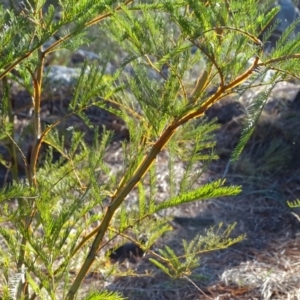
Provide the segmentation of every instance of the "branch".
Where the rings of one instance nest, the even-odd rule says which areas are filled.
[[[71,37],[74,33],[75,32],[71,32],[58,40],[46,49],[44,51],[45,54],[47,54],[53,51],[55,47],[56,47]],[[112,16],[113,12],[109,12],[96,17],[84,25],[85,27],[89,27],[98,23],[111,16]],[[122,10],[122,6],[120,5],[115,8],[115,12],[121,11]],[[122,5],[128,5],[134,1],[132,0],[128,0]]]
[[[177,127],[179,126],[178,123],[172,123],[163,133],[157,142],[153,146],[149,153],[143,160],[137,168],[130,181],[125,184],[118,192],[117,190],[115,194],[112,198],[112,201],[110,205],[107,209],[102,221],[99,227],[99,230],[95,238],[90,251],[75,280],[70,288],[66,298],[68,300],[74,299],[76,293],[82,281],[87,273],[93,262],[97,253],[103,238],[109,226],[111,220],[115,212],[123,202],[125,198],[129,193],[143,177],[151,166],[155,160],[157,155],[163,148],[175,133]]]

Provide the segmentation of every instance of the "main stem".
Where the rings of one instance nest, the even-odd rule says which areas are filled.
[[[166,129],[159,139],[153,146],[149,153],[143,160],[132,177],[132,178],[115,196],[111,204],[107,209],[99,230],[96,235],[90,251],[83,265],[71,287],[67,295],[66,300],[70,300],[74,299],[74,297],[82,281],[87,273],[93,262],[97,253],[103,238],[106,232],[110,222],[115,212],[122,203],[128,194],[144,176],[153,163],[155,159],[158,154],[168,142],[175,132],[177,127],[177,123],[173,123]]]
[[[36,71],[36,74],[33,74],[34,92],[33,98],[34,112],[34,117],[33,121],[34,127],[34,139],[35,137],[34,144],[32,150],[30,162],[30,180],[31,184],[35,185],[37,184],[36,177],[36,166],[40,148],[42,142],[41,135],[41,122],[40,118],[41,102],[41,91],[43,74],[44,64],[44,58],[45,60],[44,53],[40,49],[38,53],[39,59],[39,65]]]
[[[144,176],[153,163],[156,157],[168,142],[174,134],[178,127],[186,123],[191,120],[202,116],[207,109],[222,98],[225,94],[229,92],[235,87],[241,84],[250,77],[257,66],[259,60],[256,58],[252,66],[241,75],[225,86],[220,87],[214,95],[212,96],[197,109],[192,111],[181,118],[174,120],[161,135],[157,142],[156,142],[140,164],[130,180],[116,193],[112,200],[111,204],[107,209],[104,217],[95,238],[90,251],[86,259],[70,289],[65,299],[68,300],[73,300],[78,290],[81,283],[91,266],[94,260],[110,222],[114,214],[129,193]]]

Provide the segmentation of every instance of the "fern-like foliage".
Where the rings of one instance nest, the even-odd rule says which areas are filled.
[[[173,278],[181,278],[190,275],[191,270],[199,266],[200,262],[200,258],[198,254],[210,251],[227,248],[228,247],[243,240],[246,236],[240,236],[236,238],[230,238],[229,236],[234,228],[235,224],[229,226],[221,233],[222,225],[221,223],[217,229],[211,228],[207,231],[205,236],[197,235],[192,241],[188,242],[185,240],[182,241],[184,251],[184,255],[180,256],[176,255],[174,251],[170,247],[166,246],[165,249],[160,249],[160,260],[151,258],[150,260],[159,268],[168,275]]]
[[[162,212],[185,203],[235,195],[241,191],[241,187],[226,185],[224,179],[200,184],[199,180],[212,160],[216,160],[213,132],[219,127],[203,118],[207,109],[228,95],[239,96],[249,89],[258,86],[266,86],[265,90],[255,99],[249,113],[249,119],[233,157],[237,159],[250,136],[267,99],[276,83],[290,77],[299,77],[300,41],[290,38],[296,24],[291,25],[277,42],[277,47],[269,53],[264,53],[264,44],[274,28],[270,25],[279,8],[266,12],[266,7],[252,0],[212,1],[177,0],[154,1],[74,0],[59,1],[58,6],[46,5],[44,0],[23,1],[19,8],[12,3],[12,9],[0,8],[0,79],[2,83],[0,114],[0,141],[11,157],[9,164],[0,156],[0,161],[12,174],[13,181],[0,190],[0,206],[1,266],[4,270],[1,283],[4,297],[32,299],[74,299],[85,276],[98,256],[119,239],[131,239],[145,251],[150,251],[156,240],[171,229],[168,217],[162,217]],[[48,74],[47,59],[55,52],[59,54],[62,49],[71,51],[96,40],[98,36],[91,36],[88,29],[93,26],[101,29],[122,55],[117,58],[113,49],[99,49],[101,62],[85,62],[75,79],[70,99],[63,104],[68,107],[63,116],[42,126],[41,113],[43,91],[49,83],[45,78]],[[199,264],[199,255],[204,252],[228,247],[241,240],[243,236],[231,239],[229,229],[208,230],[206,236],[198,236],[190,242],[183,241],[184,256],[178,256],[169,246],[159,252],[153,263],[174,278],[186,276]],[[120,169],[107,159],[115,133],[97,123],[106,114],[113,116],[128,128],[129,135],[118,147]],[[20,135],[16,130],[15,119],[18,114],[10,99],[15,85],[29,93],[32,100],[30,120]],[[91,294],[85,299],[121,299],[121,295],[101,292]],[[86,124],[85,130],[63,125],[74,116]],[[162,168],[167,171],[166,193],[161,197],[160,186]],[[23,140],[28,132],[32,141],[30,154],[25,153]],[[113,60],[117,71],[107,75],[106,67]],[[45,158],[41,158],[41,149],[45,144],[48,148]],[[87,138],[89,129],[94,131],[94,142]],[[21,179],[18,173],[21,164],[26,175]],[[62,156],[55,163],[53,157],[55,152]],[[178,162],[183,164],[182,172],[176,170]],[[8,269],[15,270],[16,276],[9,276]],[[59,81],[55,87],[60,91]],[[160,155],[167,158],[160,161]]]
[[[83,299],[86,300],[103,300],[101,299],[108,300],[121,300],[126,299],[120,295],[116,293],[107,292],[105,291],[101,292],[95,291],[96,292],[92,292]]]

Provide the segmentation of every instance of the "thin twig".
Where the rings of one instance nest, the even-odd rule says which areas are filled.
[[[183,278],[184,278],[191,283],[192,283],[193,286],[201,293],[209,299],[213,300],[214,299],[210,297],[201,290],[191,279],[186,276],[183,276]]]

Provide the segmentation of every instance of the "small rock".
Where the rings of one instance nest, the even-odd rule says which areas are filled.
[[[300,17],[300,13],[299,10],[294,4],[291,0],[278,0],[280,1],[275,1],[271,7],[280,6],[280,10],[272,22],[272,24],[276,23],[277,25],[274,31],[265,46],[265,50],[269,51],[270,50],[275,47],[276,43],[281,36],[284,31],[295,21]],[[299,22],[290,36],[290,38],[295,38],[296,35],[300,33],[300,24]]]
[[[277,31],[281,34],[297,19],[300,17],[300,13],[298,8],[295,6],[291,0],[278,0],[278,5],[280,6],[280,10],[276,17],[277,22],[278,20],[278,26],[277,24],[276,31]],[[293,36],[299,33],[300,31],[300,24],[297,24],[294,31]]]
[[[96,54],[93,52],[81,49],[80,49],[76,51],[75,51],[72,56],[71,59],[72,63],[76,64],[81,63],[87,60],[91,61],[96,60],[100,60],[100,56]]]
[[[144,251],[137,245],[133,243],[127,243],[123,245],[114,250],[110,248],[110,252],[109,257],[112,263],[117,263],[115,262],[123,263],[127,258],[129,262],[134,263],[135,263],[144,256]]]
[[[78,69],[67,67],[65,66],[53,65],[46,68],[45,67],[46,79],[51,85],[66,86],[70,86],[75,83],[78,78],[80,75],[80,70]]]

